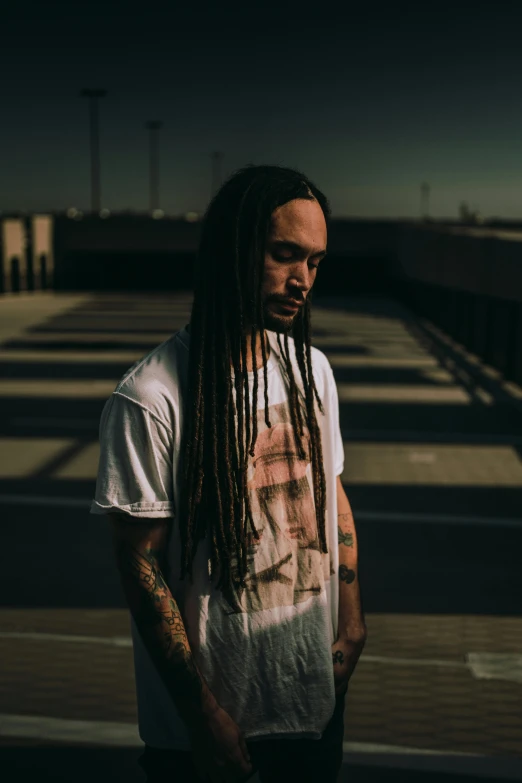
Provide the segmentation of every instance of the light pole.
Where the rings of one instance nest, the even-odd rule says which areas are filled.
[[[223,153],[215,150],[212,154],[212,175],[211,196],[212,199],[216,193],[221,185],[221,178],[222,174],[221,170],[221,166],[223,159]]]
[[[101,196],[100,173],[99,127],[98,98],[103,97],[107,94],[107,90],[97,89],[82,89],[80,96],[89,98],[90,138],[91,170],[91,211],[99,214],[100,208]]]
[[[149,131],[149,204],[150,212],[152,213],[159,208],[159,139],[158,132],[163,125],[162,121],[148,121],[145,126]]]

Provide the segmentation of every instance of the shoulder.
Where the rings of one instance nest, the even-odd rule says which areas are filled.
[[[326,354],[318,348],[311,346],[312,367],[313,367],[314,374],[323,385],[324,391],[329,391],[332,385],[335,385],[335,381],[332,368]]]
[[[321,396],[330,389],[332,383],[335,383],[332,369],[329,361],[324,352],[312,345],[310,349],[310,353],[314,378],[318,392]],[[293,362],[297,365],[295,343],[293,338],[289,336],[289,344]]]
[[[118,383],[112,395],[117,397],[148,412],[172,431],[179,417],[179,410],[181,403],[181,392],[180,387],[183,379],[184,369],[183,355],[184,347],[177,338],[178,332],[158,346],[128,369]]]

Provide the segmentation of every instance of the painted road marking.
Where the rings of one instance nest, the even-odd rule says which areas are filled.
[[[498,759],[484,755],[444,750],[439,750],[387,744],[343,741],[343,767],[354,765],[393,767],[461,774],[472,772],[476,775],[508,780],[521,780],[522,766],[516,759]],[[74,746],[85,743],[107,747],[142,748],[144,744],[140,737],[137,724],[105,721],[85,721],[39,716],[0,714],[0,736],[13,738],[67,743]],[[259,776],[257,772],[251,779],[252,783],[259,783]]]
[[[86,721],[36,716],[21,715],[0,713],[0,736],[57,741],[64,741],[74,743],[92,743],[111,746],[141,747],[143,743],[139,735],[137,724],[105,721]],[[479,758],[479,754],[474,754],[371,743],[357,742],[343,742],[343,752],[374,753],[397,753],[437,755],[449,755]]]
[[[69,643],[98,644],[126,648],[132,647],[132,637],[128,636],[117,636],[107,637],[61,634],[34,632],[8,632],[0,631],[0,639],[13,639],[43,641],[55,641]]]
[[[405,658],[364,654],[360,658],[359,663],[383,664],[387,666],[434,667],[453,669],[463,669],[469,671],[475,679],[500,679],[522,684],[522,655],[501,653],[477,652],[465,653],[465,659],[461,661],[454,661],[441,659],[413,658]],[[132,648],[132,636],[125,636],[100,637],[96,636],[59,634],[35,632],[10,632],[0,631],[0,639],[10,639],[88,644],[99,644],[125,648]]]

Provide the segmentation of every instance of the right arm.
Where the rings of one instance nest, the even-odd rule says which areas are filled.
[[[169,519],[135,518],[121,512],[111,514],[114,551],[126,600],[141,637],[172,699],[187,727],[191,744],[193,761],[201,777],[209,775],[212,781],[244,781],[254,773],[246,744],[239,728],[229,715],[220,707],[201,674],[192,655],[180,610],[170,591],[163,574],[165,562]]]
[[[114,551],[124,594],[140,635],[163,681],[183,720],[189,727],[214,714],[219,706],[198,669],[191,651],[181,613],[164,578],[162,569],[165,559],[169,519],[135,518],[119,513],[111,513]]]

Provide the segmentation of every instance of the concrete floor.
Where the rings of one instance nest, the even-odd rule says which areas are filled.
[[[459,364],[445,361],[427,329],[393,301],[347,299],[314,303],[314,344],[328,355],[338,387],[345,452],[344,486],[353,508],[359,539],[363,596],[369,631],[368,643],[351,683],[345,718],[346,779],[355,781],[441,779],[522,779],[522,640],[520,548],[522,544],[522,416],[514,389],[512,406],[500,381],[483,369],[485,383],[470,383]],[[190,297],[182,294],[34,294],[4,297],[0,303],[0,504],[4,535],[0,556],[0,744],[3,763],[53,780],[142,779],[134,764],[139,748],[128,619],[111,556],[105,519],[87,514],[98,461],[97,432],[102,405],[127,367],[190,320]]]

